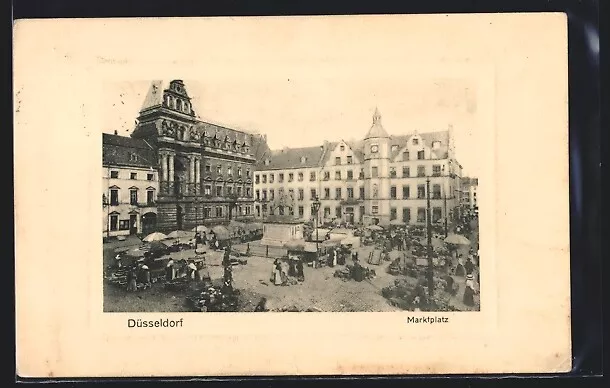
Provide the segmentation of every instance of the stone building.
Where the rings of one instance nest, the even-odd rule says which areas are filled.
[[[104,237],[109,237],[150,232],[156,230],[157,209],[156,202],[159,189],[158,183],[157,156],[156,150],[144,140],[109,134],[103,134],[102,143],[103,147],[102,158],[103,156],[102,195],[103,206],[102,229]]]
[[[174,80],[165,85],[161,80],[152,82],[138,117],[136,127],[131,136],[135,139],[145,140],[154,147],[158,155],[159,182],[157,226],[159,230],[188,229],[201,224],[219,224],[233,219],[245,221],[253,218],[253,173],[257,154],[266,150],[266,137],[202,121],[197,117],[183,81]]]
[[[275,196],[287,193],[295,198],[294,210],[299,218],[305,220],[314,219],[311,211],[313,202],[318,195],[321,202],[319,217],[320,222],[338,219],[350,223],[387,224],[394,220],[410,224],[424,224],[426,220],[426,200],[427,180],[430,179],[431,215],[433,223],[441,223],[447,217],[448,222],[458,218],[461,192],[460,181],[462,168],[456,159],[451,126],[447,130],[424,133],[390,136],[382,126],[380,113],[376,109],[370,128],[362,140],[354,142],[347,141],[325,142],[322,146],[268,151],[259,159],[254,177],[255,203],[255,215],[263,219],[270,214],[268,204]]]
[[[462,190],[463,194],[462,199],[462,206],[472,209],[478,209],[477,195],[478,183],[478,178],[465,177],[462,181]]]

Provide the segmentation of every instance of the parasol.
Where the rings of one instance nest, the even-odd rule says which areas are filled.
[[[284,248],[294,251],[300,251],[304,250],[305,246],[305,242],[304,241],[300,241],[296,240],[298,241],[289,241],[284,244]]]
[[[384,229],[381,226],[377,225],[370,225],[366,227],[368,229],[374,231],[380,231]]]
[[[140,249],[141,248],[135,248],[128,250],[126,253],[127,256],[135,258],[140,258],[144,257],[145,251]]]
[[[209,232],[209,230],[206,226],[200,225],[195,227],[190,231],[194,232],[207,233]]]
[[[221,225],[217,225],[212,228],[212,231],[215,235],[217,240],[229,240],[231,237],[231,235],[227,228]]]
[[[174,231],[173,231],[167,235],[167,238],[171,238],[175,239],[182,238],[193,238],[195,233],[192,231],[188,231],[176,230]]]
[[[404,222],[403,222],[398,219],[395,219],[390,221],[390,225],[396,226],[403,225],[404,225]]]
[[[470,245],[470,241],[465,237],[461,235],[455,234],[449,234],[447,238],[444,241],[445,243],[457,245]]]
[[[159,232],[155,232],[146,236],[142,241],[149,242],[155,241],[159,241],[167,238],[168,237],[164,234]]]

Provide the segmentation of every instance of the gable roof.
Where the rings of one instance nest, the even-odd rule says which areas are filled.
[[[448,157],[449,137],[449,131],[437,131],[433,132],[417,133],[421,138],[426,146],[432,148],[433,142],[440,141],[440,148],[433,150],[431,149],[432,153],[436,156],[437,159],[444,159]],[[397,150],[390,152],[390,159],[393,160],[402,151],[407,144],[410,138],[416,134],[414,133],[406,135],[392,135],[390,138],[390,142],[391,146],[398,146]]]
[[[157,154],[156,149],[143,139],[139,139],[123,136],[103,133],[102,146],[103,150],[102,154],[103,164],[113,166],[125,166],[147,168],[156,168],[158,164],[157,159]]]
[[[316,167],[320,165],[320,161],[324,152],[324,146],[312,146],[314,147],[287,148],[280,150],[275,150],[265,153],[262,158],[257,161],[257,170],[290,169]],[[265,160],[269,159],[269,164],[265,166]],[[302,164],[302,157],[305,158]]]

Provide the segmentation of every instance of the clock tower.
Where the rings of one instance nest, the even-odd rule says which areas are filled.
[[[390,137],[383,127],[381,121],[381,115],[376,107],[373,117],[373,121],[371,126],[364,139],[364,161],[363,161],[365,196],[365,210],[364,223],[375,224],[387,224],[390,219],[390,207],[389,203],[390,197],[389,161],[390,155]]]

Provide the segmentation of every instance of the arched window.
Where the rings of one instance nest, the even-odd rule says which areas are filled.
[[[177,110],[182,111],[183,107],[182,101],[181,100],[177,100]]]
[[[190,106],[186,101],[184,104],[184,110],[186,113],[190,113]]]
[[[166,95],[165,98],[165,106],[169,107],[171,102],[171,99],[169,95]]]

